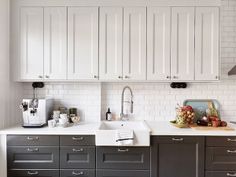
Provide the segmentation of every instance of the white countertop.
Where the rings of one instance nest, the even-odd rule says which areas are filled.
[[[80,123],[80,124],[65,128],[60,127],[52,128],[45,127],[41,128],[22,128],[21,126],[17,126],[1,130],[0,134],[14,134],[19,135],[30,134],[35,135],[33,134],[42,135],[94,135],[96,134],[96,130],[98,130],[101,123],[99,122],[94,123],[84,122]],[[235,130],[233,131],[225,131],[219,130],[215,131],[209,130],[205,131],[201,130],[196,130],[189,128],[179,128],[175,127],[168,122],[166,121],[145,121],[151,130],[151,135],[170,136],[236,136],[236,128],[236,124],[229,124],[230,127],[235,128]]]

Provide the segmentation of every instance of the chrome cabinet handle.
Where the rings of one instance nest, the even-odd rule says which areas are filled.
[[[39,140],[39,137],[38,136],[34,137],[32,137],[28,136],[27,139],[27,140],[31,141],[35,141]]]
[[[227,153],[236,153],[236,150],[227,150]]]
[[[85,138],[83,137],[72,137],[72,140],[77,141],[81,141]]]
[[[38,152],[39,150],[39,148],[27,148],[27,151],[30,152]]]
[[[72,151],[75,152],[83,152],[85,150],[83,148],[79,149],[74,149],[73,147]]]
[[[227,141],[230,142],[236,142],[236,139],[234,139],[228,138]]]
[[[40,75],[37,77],[41,79],[44,77]]]
[[[49,79],[51,77],[49,75],[45,75],[45,78]]]
[[[77,172],[73,171],[72,174],[74,176],[79,176],[85,174],[81,171],[82,172]]]
[[[118,152],[128,152],[129,151],[128,147],[127,149],[122,149],[118,148]]]
[[[227,176],[236,177],[236,173],[227,173]]]
[[[185,139],[181,138],[172,138],[172,141],[183,141]]]
[[[122,79],[123,77],[122,76],[118,76],[118,79]]]
[[[100,78],[96,75],[94,75],[94,78],[96,79]]]
[[[165,78],[169,79],[172,77],[168,76]]]
[[[33,171],[35,172],[31,171],[27,171],[27,174],[30,175],[38,175],[40,173],[37,171]]]
[[[130,79],[130,77],[126,75],[125,78],[126,79]]]

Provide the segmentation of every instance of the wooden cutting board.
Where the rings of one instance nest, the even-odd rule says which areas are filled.
[[[203,126],[191,125],[190,128],[197,130],[201,130],[205,131],[203,130],[210,131],[218,131],[216,130],[225,131],[234,131],[235,129],[231,127],[227,126],[228,127],[213,127]]]

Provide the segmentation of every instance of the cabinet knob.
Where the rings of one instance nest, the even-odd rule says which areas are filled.
[[[125,79],[129,79],[130,77],[126,75],[125,78]]]
[[[173,79],[178,79],[178,76],[173,76]]]
[[[83,175],[85,174],[81,171],[82,172],[77,172],[73,171],[72,174],[74,176],[78,176]]]
[[[93,76],[95,77],[93,78],[98,79],[98,76],[96,75]]]
[[[44,77],[40,75],[37,77],[41,79]]]
[[[168,76],[165,78],[169,79],[172,77]]]
[[[51,77],[49,75],[45,75],[45,78],[49,79]]]
[[[215,79],[219,79],[219,76],[215,76]]]
[[[122,79],[123,77],[122,76],[118,76],[118,79]]]

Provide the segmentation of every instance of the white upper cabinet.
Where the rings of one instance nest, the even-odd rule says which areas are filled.
[[[196,20],[195,43],[195,80],[218,80],[219,78],[219,8],[217,7],[197,7],[196,10]]]
[[[150,80],[170,80],[170,74],[171,76],[170,67],[170,26],[171,20],[170,13],[171,15],[170,8],[168,7],[151,7],[147,9],[147,79]]]
[[[194,18],[195,16],[194,7],[174,7],[173,6],[172,11],[171,44],[171,75],[173,80],[194,80]]]
[[[127,80],[146,80],[146,7],[127,7],[129,8],[124,8],[124,28],[123,49],[123,71],[124,79]]]
[[[45,79],[54,80],[61,80],[66,79],[67,73],[67,12],[65,7],[49,7],[44,9],[44,38],[45,36],[44,43],[44,77]]]
[[[98,80],[98,7],[69,7],[68,10],[68,79],[75,80]]]
[[[100,10],[100,23],[99,50],[99,79],[104,80],[120,80],[123,78],[122,73],[122,52],[123,24],[123,8],[119,7],[101,7]]]
[[[43,57],[43,52],[44,54],[43,47],[44,35],[43,28],[44,24],[43,23],[43,8],[39,7],[23,7],[22,9],[21,7],[20,23],[20,55],[20,79],[23,80],[31,80],[29,79],[36,80],[43,79],[43,62],[44,64]]]

